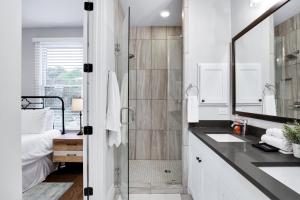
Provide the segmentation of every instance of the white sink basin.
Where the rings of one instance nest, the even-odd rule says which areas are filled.
[[[299,194],[300,194],[300,166],[290,167],[284,167],[280,166],[282,167],[259,167],[260,169],[274,178],[285,185]]]
[[[231,134],[205,134],[208,136],[215,140],[215,141],[220,142],[247,142],[243,140],[234,136]]]

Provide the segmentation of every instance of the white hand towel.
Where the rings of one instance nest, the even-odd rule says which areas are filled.
[[[268,115],[272,115],[276,116],[276,109],[275,96],[273,95],[265,95],[263,101],[263,114]]]
[[[109,132],[108,141],[110,148],[114,145],[118,147],[121,143],[121,132],[120,113],[121,107],[120,98],[120,94],[119,87],[116,75],[114,72],[109,72],[108,88],[107,97],[107,105],[106,124],[106,128]]]
[[[292,150],[292,144],[286,140],[285,139],[281,139],[265,134],[261,137],[261,141],[270,145],[278,148],[282,150],[287,152],[291,152]]]
[[[267,135],[271,135],[271,136],[281,139],[285,139],[282,129],[276,128],[269,128],[271,129],[267,129],[266,132]]]
[[[128,73],[126,73],[123,78],[122,84],[121,87],[121,107],[123,108],[127,108],[128,106]],[[128,143],[128,124],[121,124],[121,132],[122,144],[124,144]],[[128,110],[126,109],[121,113],[124,122],[128,122]]]
[[[197,123],[199,121],[198,116],[198,97],[196,96],[188,96],[187,109],[187,118],[189,123]]]

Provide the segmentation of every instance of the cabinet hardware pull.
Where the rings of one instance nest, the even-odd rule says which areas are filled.
[[[67,156],[76,156],[76,154],[67,154]]]
[[[196,157],[196,159],[199,163],[203,161],[198,157]]]

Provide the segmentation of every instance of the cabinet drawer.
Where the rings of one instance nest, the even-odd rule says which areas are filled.
[[[83,152],[81,151],[54,151],[53,156],[53,161],[56,162],[82,162],[83,160]]]
[[[54,156],[67,156],[71,157],[74,156],[72,157],[77,156],[83,156],[83,152],[81,151],[54,151]]]
[[[83,145],[82,140],[72,140],[68,141],[64,140],[65,141],[58,140],[54,140],[53,143],[53,147],[54,151],[82,151],[83,149]]]

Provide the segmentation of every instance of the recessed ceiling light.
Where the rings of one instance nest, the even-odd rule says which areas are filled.
[[[170,16],[170,12],[166,10],[162,11],[161,11],[160,15],[162,16],[160,17],[166,18]]]
[[[250,7],[256,7],[264,0],[250,0]]]

